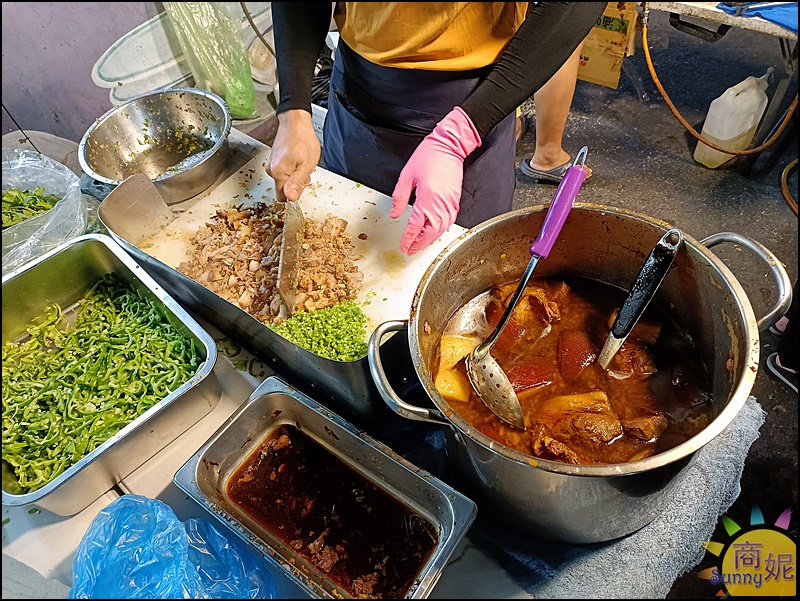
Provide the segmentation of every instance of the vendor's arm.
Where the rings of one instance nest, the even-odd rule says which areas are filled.
[[[607,6],[607,2],[539,2],[534,5],[488,76],[461,106],[464,111],[470,118],[482,139],[495,126],[543,86],[562,66],[588,34]]]
[[[268,174],[275,180],[277,200],[297,200],[310,182],[310,177],[319,162],[320,146],[311,121],[311,94],[315,66],[329,29],[332,13],[332,2],[272,2],[272,12],[278,79],[280,86],[280,100],[277,110],[279,125],[266,169]]]
[[[400,250],[411,255],[426,247],[441,236],[456,221],[462,193],[464,159],[481,145],[483,139],[491,130],[549,80],[570,56],[589,32],[608,3],[541,2],[534,5],[488,76],[466,100],[450,112],[419,145],[402,170],[392,194],[391,218],[398,218],[408,206],[412,192],[416,192],[416,199],[400,244]]]

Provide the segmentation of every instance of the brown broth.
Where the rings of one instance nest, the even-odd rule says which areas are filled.
[[[317,567],[333,582],[354,597],[399,598],[404,597],[437,544],[438,536],[436,529],[428,520],[369,481],[294,426],[283,425],[273,430],[264,442],[237,470],[228,481],[227,490],[229,497],[262,526],[278,537]]]
[[[523,431],[508,425],[491,412],[467,383],[469,401],[448,400],[454,411],[483,434],[521,453],[574,464],[610,464],[641,459],[676,446],[699,432],[710,422],[711,410],[709,378],[690,337],[674,323],[650,307],[606,371],[595,361],[609,333],[614,313],[623,303],[626,293],[607,284],[584,278],[558,279],[535,276],[531,281],[523,298],[491,353],[515,385],[527,428]],[[518,282],[514,282],[491,291],[497,302],[486,314],[492,330]],[[467,379],[463,358],[451,369]],[[523,390],[522,382],[537,384]],[[479,332],[476,341],[489,334]],[[458,332],[465,337],[476,333]]]

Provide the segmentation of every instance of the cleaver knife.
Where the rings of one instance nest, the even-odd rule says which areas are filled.
[[[305,221],[303,213],[298,201],[287,201],[285,203],[284,219],[280,252],[277,285],[278,292],[286,305],[291,316],[295,312],[296,296],[300,267],[300,259],[304,240],[305,226]]]
[[[138,246],[176,219],[176,216],[167,204],[149,177],[138,172],[128,177],[112,190],[98,206],[98,217],[105,227],[132,245]]]

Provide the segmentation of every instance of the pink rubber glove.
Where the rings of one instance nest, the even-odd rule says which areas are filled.
[[[470,118],[460,107],[456,107],[441,120],[430,134],[426,136],[416,149],[402,170],[392,195],[392,208],[389,217],[397,219],[408,205],[411,193],[416,187],[416,197],[407,226],[400,243],[400,251],[410,256],[427,247],[441,236],[455,221],[459,208],[462,191],[464,159],[481,144],[481,139]]]

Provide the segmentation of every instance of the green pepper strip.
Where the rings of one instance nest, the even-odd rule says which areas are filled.
[[[195,343],[170,323],[154,303],[113,274],[107,274],[92,287],[81,302],[72,327],[64,323],[61,307],[52,304],[27,330],[30,340],[5,343],[2,350],[2,458],[12,468],[24,490],[33,491],[47,484],[192,377],[202,361]]]
[[[38,187],[32,191],[26,190],[24,191],[12,188],[2,194],[2,230],[52,209],[60,199],[57,195],[46,195],[44,187]]]

